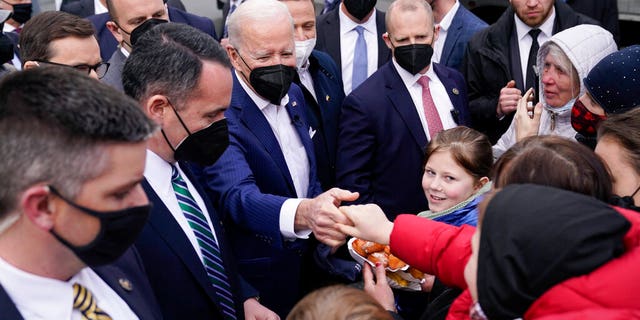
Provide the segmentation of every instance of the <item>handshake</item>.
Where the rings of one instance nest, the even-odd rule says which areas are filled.
[[[383,244],[388,244],[393,223],[388,220],[381,208],[374,204],[345,206],[340,206],[343,201],[355,201],[360,194],[337,188],[333,188],[312,199],[306,199],[301,202],[296,212],[295,223],[295,230],[311,230],[315,236],[317,240],[333,248],[337,248],[346,242],[346,237],[351,236],[371,240]]]

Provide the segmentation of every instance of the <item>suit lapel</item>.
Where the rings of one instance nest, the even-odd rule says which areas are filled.
[[[460,115],[464,107],[464,103],[463,98],[460,93],[461,93],[461,88],[458,88],[456,82],[451,77],[449,70],[445,67],[437,63],[432,64],[434,71],[438,76],[443,85],[454,108],[458,114],[458,119],[455,119],[457,124],[461,125],[465,124],[463,120]]]
[[[95,6],[94,1],[90,0],[85,0],[84,2],[83,0],[82,6],[84,7],[83,9],[87,14],[87,16],[95,14]]]
[[[8,295],[2,285],[0,285],[0,318],[10,320],[20,320],[24,319],[15,305],[15,304]]]
[[[305,106],[304,100],[298,98],[290,93],[289,98],[289,103],[285,106],[288,113],[294,125],[295,130],[299,136],[307,154],[307,159],[310,159],[314,151],[312,141],[310,136],[309,127],[304,120],[303,109]]]
[[[142,183],[144,189],[150,201],[154,205],[148,223],[158,234],[164,241],[167,246],[179,257],[186,267],[197,280],[200,285],[213,301],[217,299],[216,294],[211,284],[199,258],[190,242],[180,227],[171,214],[169,210],[155,192],[145,178]]]
[[[461,31],[463,26],[463,18],[458,16],[460,16],[463,14],[463,10],[459,9],[453,19],[449,29],[447,32],[446,40],[441,54],[440,64],[447,65],[451,56],[455,43],[457,43],[458,39],[461,35]]]
[[[140,319],[153,319],[153,315],[149,313],[147,306],[144,302],[145,298],[140,296],[138,290],[136,290],[136,283],[131,283],[130,277],[120,269],[112,265],[106,265],[93,269],[100,277],[106,283],[114,290]]]
[[[421,122],[412,99],[402,80],[396,70],[391,61],[387,65],[383,66],[385,74],[385,78],[386,86],[389,90],[387,94],[392,105],[400,115],[415,141],[422,150],[426,146],[428,141]]]
[[[327,49],[327,53],[329,53],[337,64],[339,70],[343,69],[342,68],[341,63],[341,48],[340,50],[341,42],[339,17],[339,13],[340,7],[331,12],[331,16],[325,21],[328,25],[326,29],[325,36],[328,40],[326,44]]]
[[[244,90],[238,81],[234,72],[234,85],[232,101],[232,108],[238,109],[239,113],[239,119],[263,146],[272,159],[280,169],[281,173],[287,184],[292,194],[296,194],[294,185],[287,166],[284,156],[276,138],[269,124],[264,115],[249,96]],[[291,121],[295,121],[295,117],[291,117]]]
[[[376,9],[376,25],[378,36],[377,34],[378,46],[378,67],[382,66],[389,61],[391,56],[391,52],[384,41],[382,36],[386,31],[385,21],[384,13]]]

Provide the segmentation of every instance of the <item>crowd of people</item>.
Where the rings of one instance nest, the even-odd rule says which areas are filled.
[[[6,183],[0,194],[0,319],[523,319],[640,319],[640,305],[635,296],[640,280],[633,270],[640,265],[640,107],[640,44],[619,49],[617,24],[606,14],[584,16],[587,1],[513,0],[495,23],[488,25],[456,0],[394,0],[385,12],[376,9],[376,0],[326,1],[324,13],[316,15],[314,0],[230,0],[224,3],[224,30],[216,30],[210,19],[186,12],[180,0],[63,0],[59,10],[32,14],[32,0],[2,0],[0,10],[4,28],[0,46],[0,175]],[[347,240],[353,237],[378,243],[419,272],[416,287],[402,289],[384,263],[360,264],[350,256]]]

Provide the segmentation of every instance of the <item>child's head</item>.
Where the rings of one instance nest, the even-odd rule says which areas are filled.
[[[379,320],[389,320],[393,319],[390,313],[385,310],[375,299],[365,292],[365,291],[344,285],[334,285],[315,290],[307,295],[295,305],[293,309],[287,316],[286,320],[305,320],[328,319]]]
[[[605,165],[599,157],[585,146],[565,138],[557,136],[534,136],[523,139],[507,150],[496,162],[492,172],[493,188],[503,188],[510,184],[518,184],[527,183],[545,185],[589,195],[606,202],[610,199],[612,187],[610,175]]]
[[[457,127],[439,132],[427,147],[425,159],[425,171],[423,176],[422,185],[431,211],[436,212],[442,211],[452,207],[470,197],[488,181],[488,177],[493,163],[492,147],[490,141],[484,134],[466,127]]]

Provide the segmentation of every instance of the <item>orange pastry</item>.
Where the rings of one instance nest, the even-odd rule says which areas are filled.
[[[423,279],[424,275],[424,273],[417,269],[413,267],[410,267],[408,270],[408,271],[412,277],[419,280]]]
[[[387,267],[389,263],[389,261],[387,255],[383,252],[374,252],[367,257],[367,259],[375,264],[377,263],[381,263],[383,265],[381,266]]]
[[[352,243],[352,248],[361,256],[366,258],[367,254],[365,250],[364,251],[363,246],[366,242],[366,241],[359,239],[355,239]]]
[[[407,264],[395,256],[391,254],[388,254],[389,264],[389,268],[396,270],[396,269],[400,269],[406,266]]]
[[[372,253],[384,251],[385,247],[384,245],[369,241],[366,241],[362,248],[367,254],[372,254]]]

